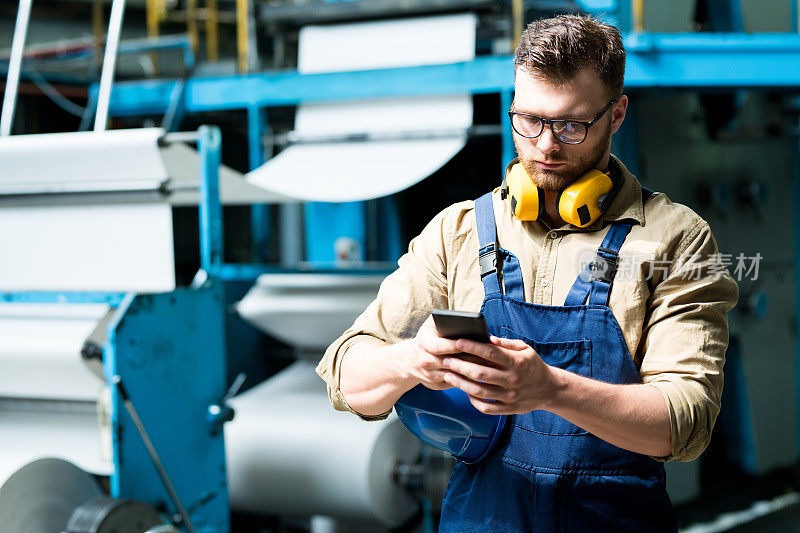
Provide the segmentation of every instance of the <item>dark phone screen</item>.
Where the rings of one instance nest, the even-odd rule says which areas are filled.
[[[440,336],[449,339],[466,339],[481,342],[489,342],[489,333],[483,315],[478,312],[458,311],[434,309],[432,313],[435,325]]]

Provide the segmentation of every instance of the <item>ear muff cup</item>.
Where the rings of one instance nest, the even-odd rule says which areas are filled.
[[[615,186],[610,176],[596,169],[592,169],[572,184],[560,192],[557,202],[559,214],[564,221],[576,227],[585,227],[597,220],[602,214],[601,203]]]
[[[506,185],[510,199],[512,211],[517,219],[525,221],[537,220],[544,205],[544,191],[540,190],[533,182],[520,163],[513,165],[506,178]]]
[[[616,180],[611,178],[617,168],[611,168],[611,173],[604,173],[596,169],[591,170],[559,193],[557,200],[559,214],[564,221],[576,227],[585,227],[597,220],[608,207],[623,183],[621,176],[617,176]],[[503,187],[510,198],[512,211],[517,219],[525,221],[537,220],[544,207],[544,191],[537,187],[527,173],[521,163],[515,163],[508,172]]]

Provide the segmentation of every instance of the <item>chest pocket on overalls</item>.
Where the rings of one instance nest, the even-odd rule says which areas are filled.
[[[524,335],[518,333],[505,326],[501,326],[501,336],[508,338],[520,339],[533,348],[545,363],[586,377],[592,377],[592,345],[591,340],[583,340],[560,342],[538,342]],[[521,415],[515,415],[514,424],[519,428],[541,434],[558,436],[577,435],[584,435],[588,432],[559,416],[545,410],[537,410]]]

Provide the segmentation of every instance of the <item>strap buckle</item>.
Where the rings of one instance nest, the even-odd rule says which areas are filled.
[[[590,264],[591,274],[591,280],[596,280],[611,284],[616,274],[617,269],[618,255],[616,251],[600,247],[593,262]],[[601,252],[608,255],[601,255]]]
[[[497,272],[497,266],[499,262],[499,248],[496,242],[489,245],[480,251],[479,258],[479,265],[481,273],[481,280],[486,276]]]

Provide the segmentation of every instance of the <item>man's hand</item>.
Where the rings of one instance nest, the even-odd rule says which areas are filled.
[[[459,388],[469,395],[471,403],[480,411],[487,414],[520,414],[539,409],[546,409],[557,385],[552,369],[539,356],[534,349],[521,340],[500,338],[491,336],[491,344],[462,340],[456,341],[456,349],[467,354],[474,354],[474,358],[443,357],[443,365],[452,372],[445,373],[443,380],[448,384]]]
[[[389,411],[404,393],[419,384],[435,390],[449,389],[453,386],[444,381],[444,376],[448,371],[442,361],[445,357],[460,353],[455,340],[440,337],[430,316],[423,324],[414,338],[391,344],[375,339],[366,340],[356,343],[347,350],[341,363],[340,378],[340,390],[351,408],[364,415],[379,415]]]
[[[444,376],[448,373],[448,369],[443,363],[443,359],[448,356],[462,352],[457,346],[457,341],[440,337],[436,329],[432,316],[429,316],[420,328],[415,338],[403,341],[398,345],[403,345],[404,363],[410,378],[433,390],[441,390],[453,387],[445,381]]]
[[[524,341],[491,337],[491,344],[460,340],[456,344],[457,349],[480,358],[471,361],[458,357],[444,357],[443,364],[452,371],[444,376],[445,382],[464,391],[474,406],[483,413],[496,415],[525,413],[539,409],[550,411],[613,445],[638,453],[659,457],[667,457],[672,453],[670,420],[667,406],[660,390],[645,384],[611,384],[575,374],[556,367],[548,366]]]

